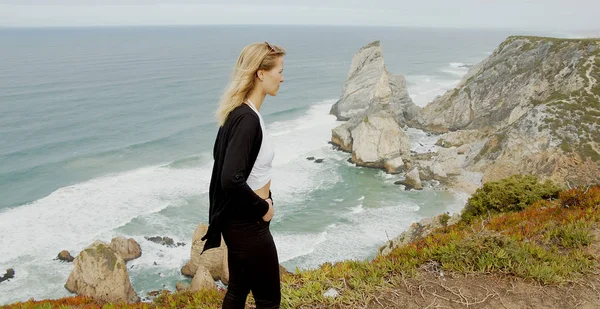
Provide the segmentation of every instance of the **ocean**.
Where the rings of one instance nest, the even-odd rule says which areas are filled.
[[[14,279],[0,283],[0,304],[36,299],[57,298],[71,295],[64,287],[73,265],[54,260],[61,250],[69,250],[74,256],[96,239],[108,242],[115,236],[133,237],[142,247],[143,256],[127,263],[134,290],[142,297],[152,290],[173,289],[178,281],[188,281],[179,270],[190,257],[192,234],[199,223],[207,223],[209,178],[212,166],[212,148],[217,129],[213,115],[241,48],[249,43],[266,41],[286,48],[284,82],[277,97],[267,97],[261,110],[275,147],[274,173],[272,188],[276,214],[271,225],[281,263],[289,270],[314,268],[323,263],[351,259],[373,259],[379,246],[408,228],[412,222],[444,212],[459,213],[468,197],[464,194],[427,187],[424,191],[405,191],[393,184],[399,178],[374,169],[357,167],[347,162],[349,154],[337,151],[328,143],[332,128],[340,124],[328,112],[341,93],[354,54],[364,45],[380,39],[388,71],[406,76],[409,92],[417,105],[423,106],[455,85],[471,66],[486,58],[507,36],[521,33],[508,30],[480,30],[377,27],[277,26],[199,26],[191,27],[165,27],[0,29],[0,277],[8,267],[16,271]],[[412,149],[420,152],[435,151],[435,137],[410,129]],[[187,245],[171,249],[146,240],[145,236],[167,236]],[[305,159],[309,156],[324,159],[321,164]]]

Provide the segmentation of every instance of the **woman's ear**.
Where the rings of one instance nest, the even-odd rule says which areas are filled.
[[[262,70],[258,70],[256,74],[258,78],[261,82],[264,80],[264,71]]]

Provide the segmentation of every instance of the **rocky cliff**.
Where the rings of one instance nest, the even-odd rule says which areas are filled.
[[[411,122],[412,126],[435,132],[452,132],[442,137],[441,144],[448,146],[469,145],[463,168],[484,173],[484,181],[495,180],[514,174],[532,174],[561,183],[600,183],[600,131],[600,39],[563,39],[515,36],[507,39],[486,59],[472,68],[456,88],[437,98],[423,109]]]

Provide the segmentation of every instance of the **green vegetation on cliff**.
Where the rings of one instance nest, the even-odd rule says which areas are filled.
[[[491,215],[499,213],[521,211],[523,210],[538,200],[554,198],[558,197],[559,188],[549,181],[540,184],[535,176],[527,175],[514,175],[510,177],[497,182],[493,182],[485,183],[482,188],[479,188],[468,201],[461,215],[461,219],[466,222],[470,222],[478,217]]]

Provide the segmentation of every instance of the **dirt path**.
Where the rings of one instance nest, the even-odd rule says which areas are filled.
[[[442,277],[432,274],[425,274],[417,280],[397,278],[393,287],[371,296],[371,300],[366,308],[371,309],[394,308],[504,308],[512,309],[531,308],[600,308],[600,275],[594,275],[576,282],[561,285],[543,286],[534,282],[529,282],[511,277],[504,277],[493,275],[446,275]]]
[[[589,68],[586,72],[586,76],[589,82],[587,87],[586,88],[587,93],[596,97],[596,99],[600,100],[600,97],[593,94],[592,89],[597,83],[598,82],[595,78],[591,76],[591,72],[594,70],[595,66],[595,59],[596,55],[590,57],[584,66],[588,64],[589,64]]]
[[[443,272],[439,271],[439,267],[434,264],[420,268],[420,277],[408,279],[396,277],[391,280],[390,287],[375,294],[369,296],[368,305],[362,308],[372,309],[393,308],[440,308],[507,309],[540,308],[561,309],[572,308],[585,309],[600,308],[600,267],[595,274],[588,275],[576,281],[560,285],[542,285],[536,282],[524,280],[513,276],[493,275],[461,275]],[[600,263],[600,230],[596,229],[593,233],[594,242],[583,249]]]

